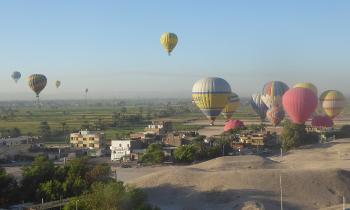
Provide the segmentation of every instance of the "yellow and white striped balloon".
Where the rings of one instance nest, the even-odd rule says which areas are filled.
[[[331,117],[329,118],[334,118],[340,114],[342,112],[346,105],[346,100],[344,96],[340,91],[334,90],[327,90],[321,94],[320,99],[321,105],[327,116]]]

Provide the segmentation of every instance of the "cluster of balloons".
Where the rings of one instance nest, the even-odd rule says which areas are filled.
[[[252,95],[250,102],[252,108],[259,116],[262,121],[266,118],[275,126],[279,125],[285,116],[286,111],[292,122],[298,124],[304,124],[316,111],[318,104],[318,91],[316,86],[311,83],[306,82],[302,83],[298,83],[290,89],[286,84],[280,81],[271,81],[264,85],[262,93],[257,93]],[[334,90],[327,90],[321,94],[319,100],[326,116],[316,116],[315,114],[313,121],[316,127],[324,126],[325,127],[333,126],[333,122],[332,119],[339,115],[345,107],[346,103],[345,97],[341,92]]]
[[[197,81],[193,86],[192,91],[192,100],[204,114],[211,122],[211,125],[213,125],[216,118],[222,113],[226,119],[229,119],[239,106],[240,101],[239,96],[231,91],[231,88],[228,82],[221,78],[215,77],[208,77]]]
[[[33,74],[28,77],[28,84],[31,89],[36,95],[37,98],[39,98],[39,95],[41,91],[45,88],[47,83],[47,79],[45,75],[39,74]],[[11,76],[13,80],[14,80],[16,84],[21,77],[21,73],[17,71],[14,71]],[[55,83],[56,88],[59,88],[61,85],[61,81],[57,80]]]

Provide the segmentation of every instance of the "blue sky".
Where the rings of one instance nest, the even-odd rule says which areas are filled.
[[[63,0],[59,1],[13,0],[1,0],[0,5],[0,100],[19,98],[27,99],[34,96],[27,86],[26,76],[32,73],[42,73],[48,76],[48,85],[41,95],[45,99],[82,97],[82,91],[88,86],[92,97],[116,98],[133,97],[189,97],[193,83],[200,78],[208,76],[219,76],[230,82],[232,89],[242,96],[247,96],[254,92],[260,91],[264,83],[273,80],[283,80],[289,85],[302,81],[310,81],[317,85],[321,91],[327,89],[338,89],[349,95],[348,83],[350,64],[350,1],[304,1],[300,0],[280,1],[262,1],[258,0],[236,1],[191,1],[185,0],[169,2],[163,1],[145,1]],[[159,43],[159,36],[166,31],[175,32],[179,38],[179,44],[169,58]],[[15,70],[22,72],[24,76],[16,86],[9,75]],[[59,91],[54,88],[55,79],[62,80],[62,87]]]

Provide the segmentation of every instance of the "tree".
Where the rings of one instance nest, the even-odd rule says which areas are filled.
[[[162,146],[159,144],[150,144],[145,153],[142,157],[142,162],[147,163],[155,164],[159,164],[159,163],[163,162],[164,158],[164,153],[162,150]]]
[[[87,184],[85,179],[84,179],[88,170],[87,163],[87,159],[85,158],[78,158],[73,160],[67,165],[65,170],[67,171],[65,180],[63,183],[63,189],[65,196],[74,196],[79,195],[83,192],[88,189],[89,186]]]
[[[18,128],[14,128],[10,130],[10,136],[15,138],[16,137],[22,136],[21,135],[21,130]]]
[[[60,199],[63,195],[63,190],[62,183],[57,180],[53,179],[55,180],[50,180],[46,182],[40,184],[39,187],[41,197],[46,201],[52,201]]]
[[[290,123],[292,122],[286,122],[283,127],[283,130],[281,135],[282,139],[282,149],[285,151],[287,151],[293,148],[299,147],[300,145],[305,144],[305,143],[307,140],[307,134],[305,125]]]
[[[153,207],[147,203],[147,196],[142,190],[125,185],[121,182],[111,182],[107,184],[97,183],[92,186],[91,192],[73,199],[71,199],[69,203],[65,205],[64,210],[75,210],[77,205],[79,210],[100,209],[128,210],[159,210],[159,208]]]
[[[190,163],[194,161],[196,153],[196,149],[194,145],[184,145],[179,147],[175,150],[175,154],[174,154],[176,161],[186,163]]]
[[[34,201],[39,201],[41,198],[39,188],[40,190],[40,184],[44,183],[55,178],[55,167],[52,161],[48,160],[46,157],[40,155],[36,157],[31,166],[26,167],[22,168],[23,178],[21,182],[21,191],[24,197],[23,199],[25,200]]]
[[[45,121],[44,121],[40,123],[39,130],[39,135],[43,138],[47,138],[51,136],[51,132],[49,124]]]
[[[89,171],[86,173],[85,178],[85,179],[89,185],[93,184],[95,182],[103,182],[105,183],[112,180],[110,176],[111,172],[110,166],[109,166],[106,164],[99,164],[94,167]]]
[[[3,207],[5,207],[15,202],[18,202],[19,200],[17,195],[18,191],[18,188],[17,183],[13,176],[7,174],[5,170],[5,169],[0,167],[0,208]]]

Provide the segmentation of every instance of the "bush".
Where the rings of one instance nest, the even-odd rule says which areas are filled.
[[[195,146],[193,145],[185,145],[178,147],[175,151],[175,155],[174,153],[175,159],[176,161],[184,163],[190,163],[194,161],[195,159],[196,151],[197,153]]]
[[[129,210],[157,210],[160,208],[153,207],[147,203],[147,197],[145,193],[139,189],[130,187],[125,185],[121,182],[111,182],[107,184],[98,183],[94,184],[90,192],[81,196],[71,199],[69,203],[65,205],[64,210],[75,210],[77,205],[79,210],[102,209]]]
[[[282,148],[285,152],[293,148],[296,148],[302,145],[316,143],[319,141],[319,136],[317,133],[313,132],[308,133],[305,128],[307,127],[305,125],[295,124],[290,122],[286,122],[284,125],[281,137],[282,137]]]
[[[164,153],[162,150],[162,146],[159,144],[151,144],[147,149],[144,155],[142,156],[141,161],[141,162],[145,163],[154,164],[158,164],[163,162],[164,158]]]

